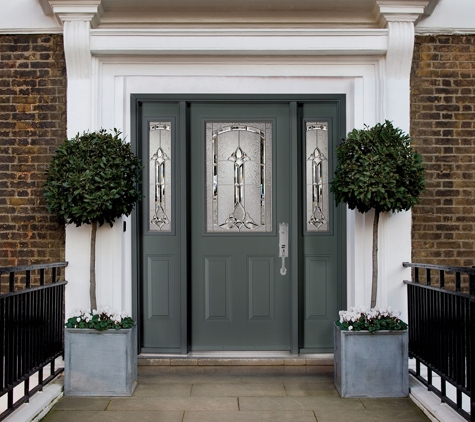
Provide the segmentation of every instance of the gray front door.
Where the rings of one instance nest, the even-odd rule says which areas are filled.
[[[133,142],[144,164],[143,181],[144,199],[140,205],[134,230],[137,240],[135,270],[137,308],[140,325],[140,351],[146,352],[186,353],[190,351],[217,350],[285,350],[293,352],[332,352],[332,326],[345,302],[345,207],[336,208],[328,186],[335,167],[334,148],[344,134],[344,98],[337,96],[297,101],[285,98],[223,98],[137,95],[134,99]],[[279,252],[279,223],[288,223],[288,254],[283,265]]]
[[[279,258],[278,223],[290,221],[290,147],[289,104],[218,103],[195,103],[190,106],[191,211],[191,350],[290,350],[290,273],[280,274],[281,263]]]

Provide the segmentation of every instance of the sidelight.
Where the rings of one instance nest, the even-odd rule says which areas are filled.
[[[150,216],[149,231],[171,232],[171,201],[170,197],[171,193],[171,122],[151,122],[149,125],[149,147],[150,161],[154,164],[149,166],[149,183],[150,199],[149,210]]]
[[[328,214],[329,210],[328,185],[328,123],[306,122],[306,163],[306,222],[307,220],[306,228],[307,232],[328,232]]]

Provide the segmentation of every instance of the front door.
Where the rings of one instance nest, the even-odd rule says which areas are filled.
[[[334,170],[334,147],[344,133],[344,100],[331,98],[315,101],[301,101],[235,98],[221,99],[138,96],[135,100],[136,120],[135,143],[145,168],[143,174],[144,197],[137,220],[137,308],[141,310],[140,348],[142,352],[186,353],[190,351],[243,350],[275,350],[297,352],[332,352],[332,325],[344,303],[345,247],[344,209],[337,210],[329,190],[329,182]]]
[[[191,350],[290,350],[290,271],[279,271],[282,266],[279,257],[279,223],[290,223],[290,145],[289,104],[221,103],[195,103],[190,106],[191,235]]]

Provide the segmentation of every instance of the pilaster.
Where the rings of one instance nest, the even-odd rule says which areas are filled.
[[[391,0],[377,0],[380,14],[379,19],[380,24],[388,29],[388,47],[386,55],[381,61],[383,80],[381,84],[381,112],[380,121],[388,120],[408,134],[410,127],[410,77],[414,43],[414,23],[424,14],[425,8],[430,2],[422,0],[395,1]],[[406,272],[401,263],[406,259],[411,261],[411,216],[410,212],[393,213],[384,216],[380,221],[380,238],[378,255],[379,263],[379,283],[377,305],[382,306],[390,306],[403,312],[403,319],[406,315],[406,294],[405,287],[402,282]],[[390,241],[397,238],[398,242]]]
[[[47,0],[52,13],[63,26],[64,45],[67,74],[67,131],[68,137],[92,128],[92,114],[93,110],[92,93],[92,62],[90,29],[99,21],[101,10],[101,0],[78,0],[73,3],[67,0]]]

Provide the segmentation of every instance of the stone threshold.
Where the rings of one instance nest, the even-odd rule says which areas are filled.
[[[156,354],[140,354],[138,357],[138,365],[141,366],[275,366],[334,366],[333,354],[309,354],[295,355],[285,352],[193,352],[186,355]]]

